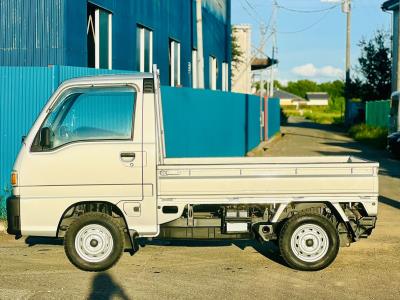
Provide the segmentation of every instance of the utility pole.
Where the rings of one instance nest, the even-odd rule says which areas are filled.
[[[270,84],[268,97],[270,98],[274,97],[274,80],[275,76],[274,72],[275,66],[274,62],[275,60],[275,55],[276,47],[275,36],[274,36],[273,40],[272,55],[272,65],[270,71]],[[273,34],[275,35],[275,33]]]
[[[262,127],[266,124],[262,124],[266,121],[262,122],[263,118],[262,109],[263,111],[264,100],[265,94],[263,72],[262,68],[260,71],[260,121],[261,119],[260,126],[260,142],[264,140],[263,132]],[[261,41],[260,49],[263,53],[264,51],[264,43],[266,35],[266,29],[264,24],[260,24],[260,43]]]
[[[271,98],[274,96],[274,82],[275,76],[274,71],[275,67],[274,63],[275,59],[275,54],[277,43],[277,37],[276,39],[277,31],[277,18],[278,4],[276,0],[274,0],[273,5],[273,10],[271,19],[272,23],[272,64],[270,68],[270,75],[269,92],[268,97]]]
[[[197,65],[198,79],[197,77],[198,83],[198,88],[203,89],[204,89],[204,63],[203,42],[203,36],[202,15],[202,0],[196,0],[196,17],[197,39]]]
[[[342,10],[346,15],[346,63],[345,94],[345,122],[347,126],[350,121],[350,96],[349,92],[351,81],[350,73],[351,67],[351,10],[352,12],[351,4],[351,0],[342,0]]]

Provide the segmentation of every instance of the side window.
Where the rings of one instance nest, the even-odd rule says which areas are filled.
[[[192,88],[198,88],[198,73],[197,66],[198,54],[196,49],[192,50],[192,66],[191,71],[192,69]]]
[[[114,140],[128,140],[132,139],[133,133],[135,95],[134,91],[113,91],[102,89],[91,89],[71,94],[62,100],[50,113],[38,133],[32,146],[32,151],[36,152],[51,150],[73,142],[83,141]]]
[[[170,46],[169,50],[170,58],[170,85],[173,87],[178,87],[181,85],[180,70],[181,65],[180,64],[180,43],[175,41],[176,40],[170,40]]]
[[[209,88],[212,90],[216,90],[217,88],[218,69],[217,60],[215,57],[211,56],[209,58]]]
[[[88,67],[100,68],[105,69],[112,69],[112,14],[109,12],[89,3],[87,11],[87,29],[88,61]]]
[[[222,91],[228,91],[229,89],[229,64],[225,62],[223,63],[222,64]]]
[[[138,26],[137,29],[137,65],[138,71],[143,72],[152,72],[153,56],[153,32],[145,27]]]

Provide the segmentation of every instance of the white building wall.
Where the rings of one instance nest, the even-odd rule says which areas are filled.
[[[311,100],[307,101],[307,105],[310,106],[328,106],[329,102],[328,100],[324,100],[320,99],[322,100]]]
[[[251,76],[251,62],[252,58],[251,53],[251,25],[234,25],[232,28],[232,32],[233,36],[235,36],[240,49],[243,54],[241,58],[242,62],[237,65],[236,66],[232,65],[232,91],[239,93],[251,94],[252,90],[251,87],[252,83]]]

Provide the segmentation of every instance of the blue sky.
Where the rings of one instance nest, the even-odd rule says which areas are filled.
[[[277,30],[278,58],[280,62],[278,70],[278,79],[284,82],[305,78],[321,82],[343,78],[343,71],[345,63],[345,48],[346,18],[339,6],[331,10],[317,13],[300,13],[290,11],[280,8],[277,14]],[[377,29],[391,30],[391,16],[380,9],[384,0],[353,0],[352,29],[352,66],[356,65],[359,52],[358,43],[362,37],[371,38]],[[252,24],[252,42],[254,46],[259,46],[260,22],[268,23],[272,10],[272,0],[232,0],[232,24]],[[336,3],[324,3],[324,1],[336,1],[334,0],[278,0],[279,6],[297,10],[318,10],[332,7]],[[268,40],[266,47],[267,54],[271,56],[271,40]],[[314,24],[316,25],[307,30],[301,31]],[[287,32],[303,31],[294,33]]]

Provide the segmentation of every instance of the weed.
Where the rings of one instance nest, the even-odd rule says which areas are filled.
[[[340,105],[336,106],[332,104],[328,106],[300,106],[298,110],[293,106],[284,107],[283,111],[286,117],[295,116],[302,116],[307,119],[315,123],[322,124],[343,124],[343,111]]]
[[[366,143],[375,147],[382,149],[386,148],[387,144],[387,139],[388,131],[386,128],[370,126],[365,124],[359,124],[351,127],[349,131],[350,136],[356,140],[362,142]]]

